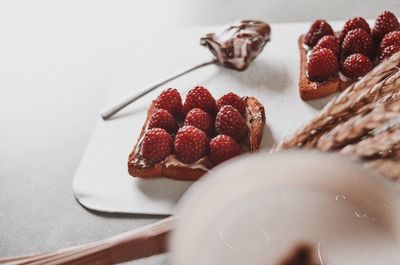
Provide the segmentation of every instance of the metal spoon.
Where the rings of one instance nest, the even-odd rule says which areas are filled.
[[[245,20],[228,27],[218,34],[214,33],[210,33],[201,39],[200,45],[207,46],[215,57],[215,59],[193,66],[175,73],[168,77],[151,85],[138,93],[137,92],[121,99],[114,104],[105,108],[101,113],[102,119],[107,119],[138,99],[170,81],[190,72],[209,65],[216,64],[236,70],[241,71],[245,70],[248,66],[258,55],[263,49],[265,45],[270,39],[270,26],[264,22],[252,20]]]

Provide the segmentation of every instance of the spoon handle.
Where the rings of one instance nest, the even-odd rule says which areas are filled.
[[[164,84],[172,80],[177,78],[190,72],[208,65],[214,64],[218,61],[214,60],[210,60],[212,61],[205,62],[179,71],[167,77],[160,81],[156,82],[145,89],[138,93],[136,92],[128,96],[121,99],[114,104],[103,109],[101,115],[104,120],[109,118],[133,102],[154,90]]]
[[[0,264],[80,264],[115,264],[163,253],[167,251],[167,244],[169,233],[173,230],[176,221],[176,217],[168,217],[150,225],[124,233],[102,240],[83,245],[63,249],[48,253],[27,256],[4,258],[0,258]]]

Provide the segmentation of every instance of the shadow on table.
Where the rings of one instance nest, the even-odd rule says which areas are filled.
[[[267,60],[255,60],[249,67],[249,68],[242,72],[237,71],[221,67],[219,67],[219,71],[216,72],[216,75],[223,75],[228,76],[240,83],[244,86],[254,89],[266,89],[273,90],[277,92],[288,89],[291,82],[289,78],[288,71],[283,64],[280,64],[275,61]]]
[[[308,105],[314,109],[319,111],[320,110],[332,100],[338,94],[333,94],[333,95],[325,97],[320,99],[305,101],[304,102]]]
[[[136,114],[147,110],[145,106],[141,104],[141,106],[129,107],[126,108],[128,109],[124,109],[117,113],[113,116],[107,119],[109,121],[115,120],[132,116]],[[133,102],[132,104],[134,104]]]
[[[274,147],[276,143],[275,144],[275,139],[270,128],[266,123],[264,127],[263,136],[261,142],[261,148],[269,150],[273,148]]]
[[[128,219],[137,218],[158,219],[163,218],[170,215],[156,214],[135,214],[131,213],[105,212],[95,210],[88,208],[77,200],[80,205],[86,210],[92,214],[105,218],[124,218]]]

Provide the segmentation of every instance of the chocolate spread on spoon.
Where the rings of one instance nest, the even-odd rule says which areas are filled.
[[[219,33],[209,33],[200,40],[201,45],[208,47],[215,56],[219,64],[229,68],[235,69],[241,71],[245,70],[263,49],[265,45],[270,39],[271,29],[269,25],[261,21],[251,20],[245,20],[231,26]]]
[[[269,25],[261,21],[251,20],[244,20],[237,24],[229,27],[219,34],[211,33],[208,34],[200,40],[201,44],[208,47],[215,56],[216,59],[196,65],[175,74],[151,86],[137,94],[133,94],[121,100],[115,104],[103,110],[101,114],[104,120],[109,118],[133,102],[164,84],[185,74],[205,66],[217,63],[220,65],[237,70],[241,71],[245,70],[248,66],[257,56],[262,50],[265,45],[270,39],[270,35],[271,29]]]

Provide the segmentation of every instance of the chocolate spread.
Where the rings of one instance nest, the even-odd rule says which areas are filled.
[[[270,40],[271,29],[269,25],[261,21],[251,20],[245,20],[231,26],[219,33],[209,33],[200,40],[201,45],[208,47],[215,56],[219,64],[223,66],[241,71],[245,70],[249,65],[261,52],[266,43]]]
[[[292,251],[291,252],[287,258],[285,258],[283,262],[279,263],[279,265],[320,265],[320,263],[314,261],[313,256],[313,252],[312,247],[306,244],[303,244],[299,245]]]

